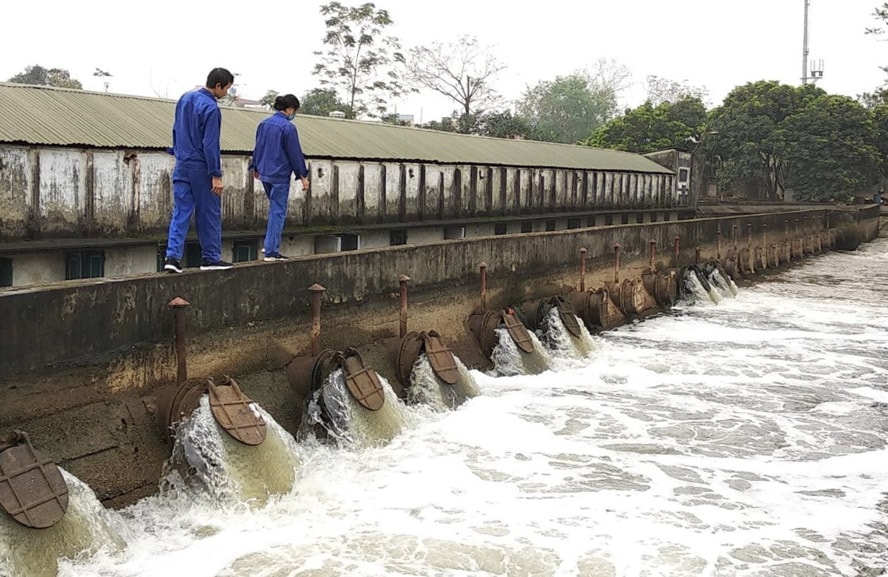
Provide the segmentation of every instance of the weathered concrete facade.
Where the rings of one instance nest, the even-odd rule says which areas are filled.
[[[677,206],[673,175],[664,170],[663,174],[467,165],[446,165],[321,159],[311,161],[312,188],[307,194],[293,181],[288,216],[288,225],[310,225],[402,223],[496,216],[604,210],[669,208]],[[2,145],[0,149],[0,238],[7,240],[34,238],[100,236],[136,236],[166,232],[172,205],[172,172],[175,159],[164,152],[147,150],[101,150]],[[261,184],[247,170],[250,156],[224,155],[223,227],[227,230],[247,230],[264,227],[268,206]]]
[[[500,234],[559,230],[616,223],[670,221],[692,214],[677,203],[674,174],[570,170],[566,169],[318,159],[310,161],[312,187],[307,193],[293,180],[282,252],[288,257]],[[26,286],[74,278],[126,276],[157,272],[172,208],[173,156],[158,150],[72,148],[0,144],[0,241],[0,281],[0,286]],[[222,155],[225,187],[222,205],[225,259],[238,261],[258,259],[269,205],[262,186],[248,171],[249,155]],[[99,269],[81,275],[71,270],[70,260],[99,259]],[[41,245],[35,240],[65,242]],[[521,218],[533,222],[509,222]]]

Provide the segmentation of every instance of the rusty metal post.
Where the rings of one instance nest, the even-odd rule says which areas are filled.
[[[482,262],[479,266],[480,270],[481,307],[482,312],[487,309],[487,268],[488,266],[486,262]]]
[[[680,251],[680,240],[681,240],[680,236],[675,236],[673,240],[673,250],[674,264],[674,268],[678,268],[679,263]]]
[[[720,228],[719,228],[716,235],[717,237],[717,260],[721,261],[721,254],[722,236],[722,232]],[[699,251],[699,247],[697,250]]]
[[[320,353],[319,346],[321,328],[321,301],[323,294],[326,290],[322,285],[316,283],[307,288],[311,293],[312,316],[311,341],[311,355],[316,356]]]
[[[187,354],[184,309],[191,304],[180,297],[176,297],[169,302],[167,306],[173,310],[174,318],[174,335],[177,360],[177,383],[184,383],[187,379]]]
[[[695,264],[699,265],[701,258],[701,251],[700,247],[696,247],[695,250]]]
[[[400,289],[399,296],[399,336],[403,339],[407,333],[407,311],[408,307],[407,302],[407,282],[411,279],[406,275],[402,273],[399,277],[399,285]]]
[[[579,292],[585,292],[585,281],[586,267],[587,249],[584,247],[580,247],[580,271]]]
[[[615,278],[615,283],[619,283],[620,271],[620,252],[621,246],[618,242],[614,244],[615,258],[615,273],[614,280]]]
[[[649,242],[650,251],[649,249],[649,267],[652,272],[655,268],[654,264],[655,262],[656,249],[657,241],[652,239]]]

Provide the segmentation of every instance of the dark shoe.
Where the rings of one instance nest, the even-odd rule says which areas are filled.
[[[200,267],[200,270],[204,271],[219,270],[227,270],[233,268],[233,264],[228,262],[222,261],[211,262],[206,259],[202,259]]]
[[[288,258],[278,253],[267,253],[263,258],[263,262],[285,261],[289,259]]]
[[[182,273],[183,269],[181,265],[180,260],[175,258],[167,257],[164,262],[163,270],[168,272],[175,273]]]

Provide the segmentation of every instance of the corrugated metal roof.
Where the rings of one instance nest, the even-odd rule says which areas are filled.
[[[543,142],[510,140],[454,134],[386,124],[301,115],[296,122],[306,156],[318,158],[341,158],[392,161],[415,161],[446,164],[470,164],[667,173],[671,171],[640,155],[625,152]],[[5,83],[0,83],[0,142],[25,144],[119,148],[164,149],[171,145],[171,125],[175,104],[173,100]],[[268,112],[223,106],[222,152],[250,154],[253,147],[256,127]]]

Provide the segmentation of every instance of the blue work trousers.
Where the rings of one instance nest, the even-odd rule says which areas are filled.
[[[185,239],[190,225],[191,215],[195,214],[196,229],[202,252],[202,258],[211,263],[221,261],[221,197],[212,193],[211,177],[207,173],[207,168],[203,166],[199,167],[181,166],[177,163],[173,173],[173,183],[174,205],[169,231],[166,257],[181,260],[184,254]]]
[[[290,182],[284,183],[275,183],[263,182],[264,187],[269,201],[269,206],[267,230],[264,242],[265,255],[277,255],[280,251],[281,236],[285,221],[287,212],[290,187]]]

